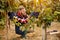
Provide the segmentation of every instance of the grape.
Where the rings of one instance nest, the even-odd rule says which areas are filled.
[[[39,12],[32,12],[30,15],[35,17],[38,18],[39,14]]]
[[[14,12],[8,12],[8,15],[10,19],[14,19],[12,18],[16,15],[15,14]]]

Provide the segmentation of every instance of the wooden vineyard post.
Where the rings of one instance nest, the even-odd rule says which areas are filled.
[[[42,27],[42,40],[47,40],[47,32],[46,32],[47,30],[46,26],[43,22]]]
[[[6,40],[8,40],[8,15],[6,11],[5,15],[6,13],[6,29],[7,31],[6,36]]]

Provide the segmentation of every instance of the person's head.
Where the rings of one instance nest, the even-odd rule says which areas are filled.
[[[25,7],[21,6],[20,5],[19,10],[22,14],[26,14],[26,10]]]

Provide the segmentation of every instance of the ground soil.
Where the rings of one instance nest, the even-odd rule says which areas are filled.
[[[10,23],[10,29],[8,26],[8,32],[6,28],[4,30],[0,30],[0,36],[2,36],[2,38],[0,40],[37,40],[42,40],[42,27],[36,27],[36,25],[33,33],[28,33],[26,37],[26,39],[24,37],[23,39],[19,37],[21,36],[15,33],[15,27],[13,22],[11,25]],[[58,22],[52,22],[52,24],[47,30],[47,31],[56,30],[60,32],[60,23]],[[47,40],[58,40],[58,38],[56,36],[52,35],[47,35]]]

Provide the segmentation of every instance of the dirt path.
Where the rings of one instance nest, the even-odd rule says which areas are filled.
[[[20,36],[20,35],[15,34],[15,30],[14,32],[15,28],[14,30],[14,24],[12,24],[8,34],[9,36],[10,34],[9,39],[13,40],[11,39],[19,40],[42,40],[42,32],[41,27],[35,27],[35,32],[34,33],[26,34],[28,35],[27,39],[21,39]],[[49,26],[51,27],[46,30],[50,31],[51,30],[55,30],[60,31],[60,23],[56,22],[53,22],[51,26]],[[48,38],[48,40],[51,40],[51,36],[52,38],[54,37],[50,35]],[[32,35],[33,35],[33,36],[32,37]]]
[[[3,32],[5,33],[1,32],[0,33],[5,34],[5,38],[4,36],[2,40],[7,40],[8,37],[8,40],[42,40],[42,32],[41,27],[35,27],[34,31],[35,29],[34,33],[31,33],[27,34],[27,38],[26,39],[22,38],[24,39],[20,38],[20,35],[17,35],[15,32],[15,27],[13,23],[10,25],[10,29],[8,29],[8,34],[6,30]],[[57,23],[53,22],[50,28],[46,29],[49,31],[52,30],[56,30],[60,31],[60,23],[56,22]],[[49,35],[48,38],[48,40],[51,40],[51,36],[52,38],[54,37]],[[6,35],[6,33],[7,33],[7,34]]]
[[[15,29],[14,24],[12,24],[8,33],[9,37],[10,40],[14,39],[12,40],[16,39],[14,40],[41,40],[41,36],[40,38],[41,34],[41,29],[39,27],[35,27],[35,29],[33,30],[36,30],[32,33],[27,34],[27,38],[25,39],[21,39],[19,34],[18,36],[15,32],[15,31],[14,27]]]

